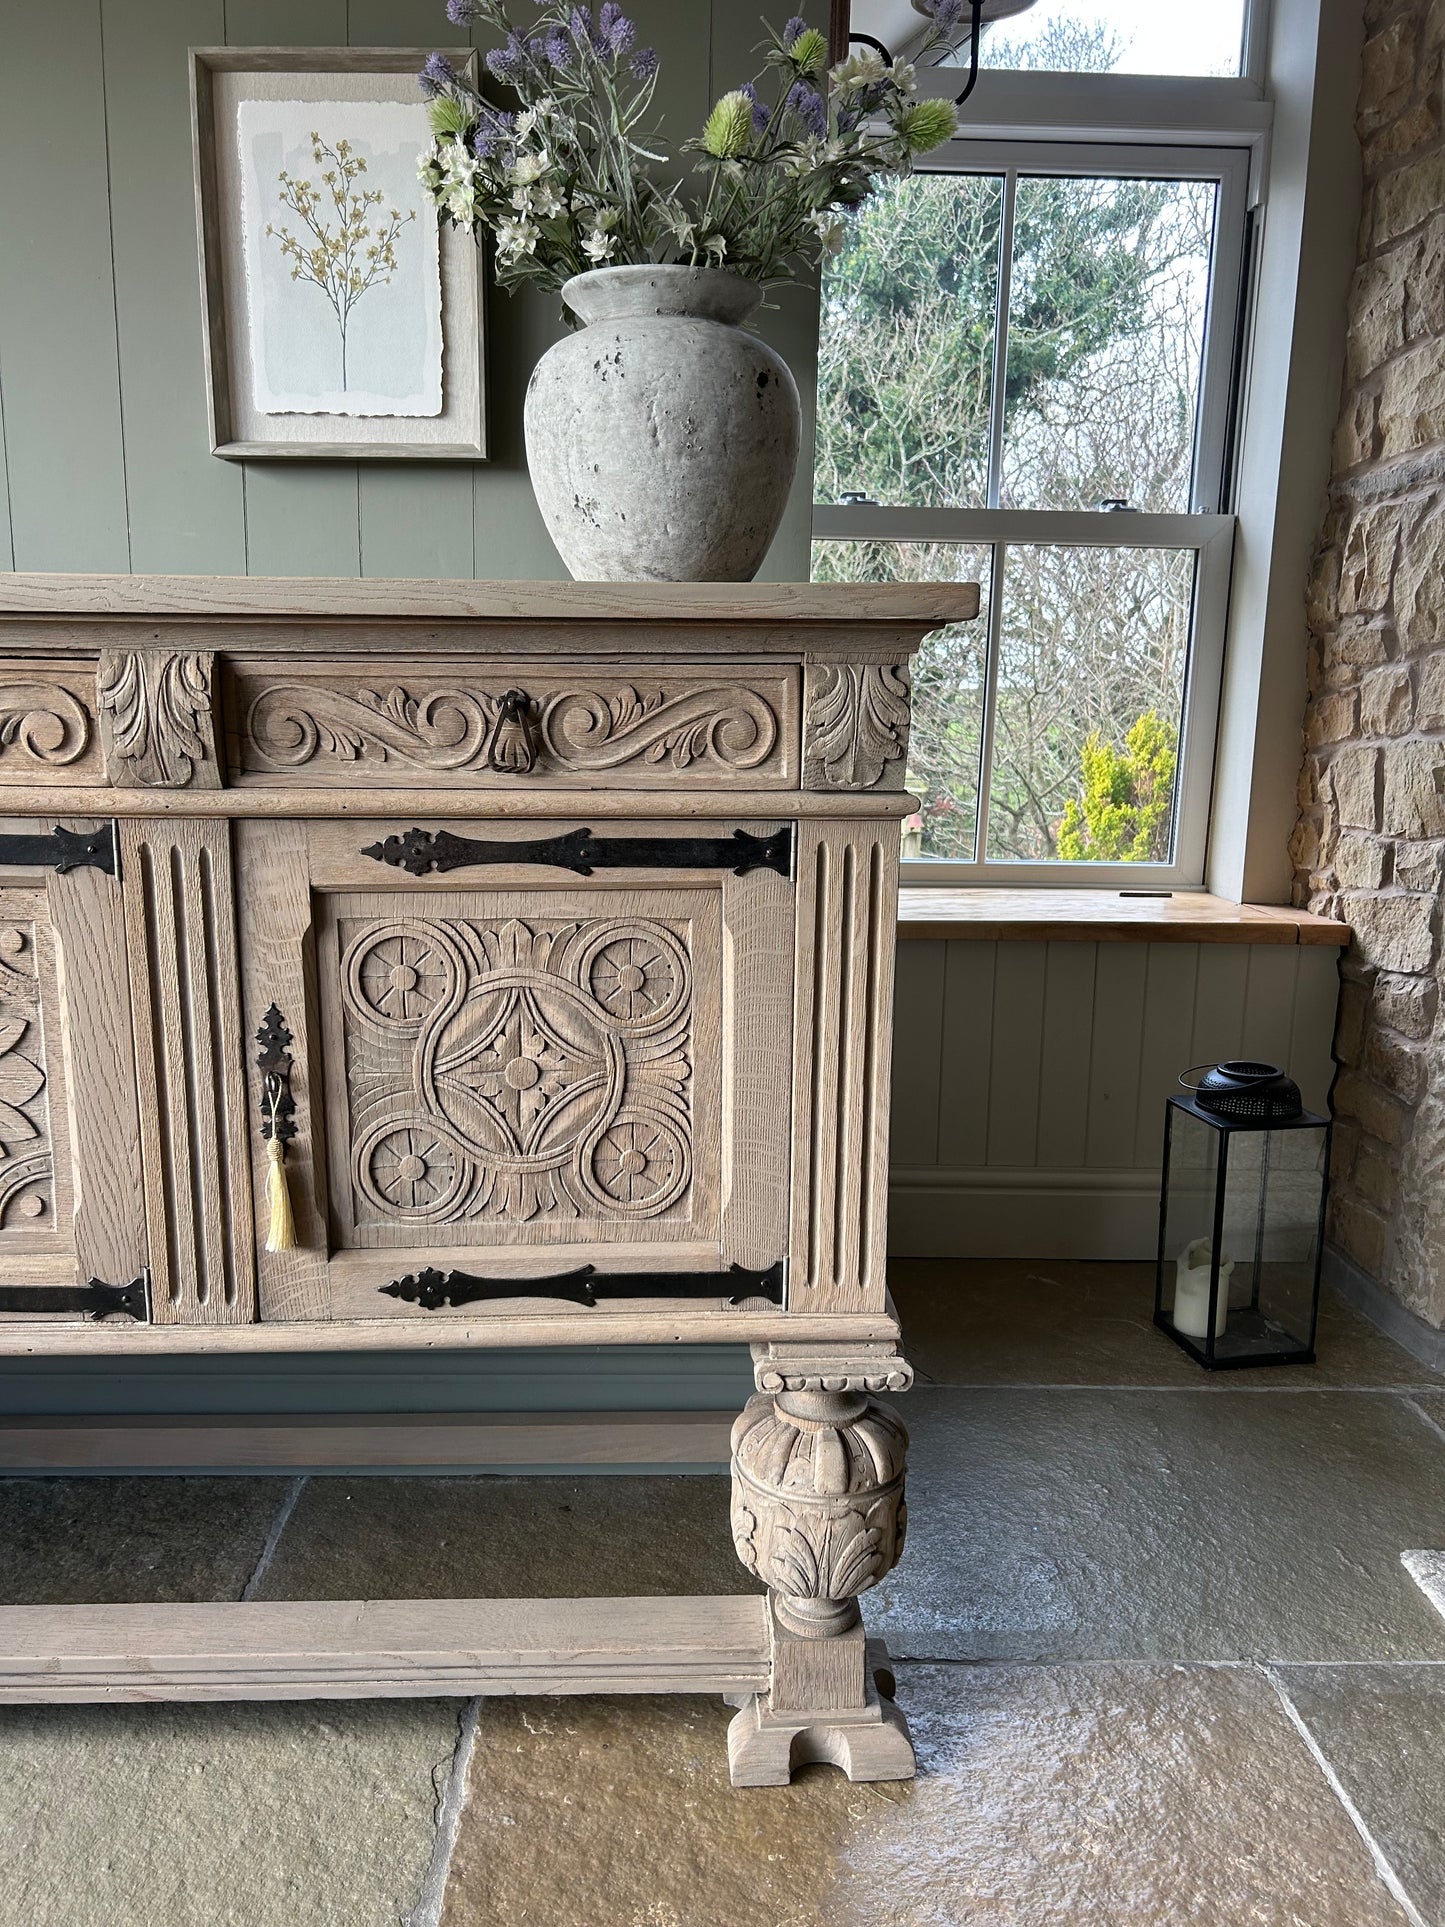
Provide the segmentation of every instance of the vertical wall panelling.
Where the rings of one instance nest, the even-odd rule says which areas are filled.
[[[1279,1063],[1287,1070],[1291,1067],[1279,1053],[1282,1045],[1288,1046],[1296,994],[1300,946],[1258,946],[1249,951],[1245,1009],[1240,1038],[1240,1056]]]
[[[780,530],[760,572],[760,580],[806,580],[810,572],[818,315],[818,297],[816,285],[778,289],[768,296],[768,307],[758,316],[758,330],[790,366],[798,385],[803,413],[799,467]],[[712,0],[710,72],[704,107],[724,92],[759,74],[764,64],[759,47],[765,43],[761,6],[732,0]],[[786,14],[795,11],[826,32],[830,24],[827,0],[807,0],[767,16],[779,28]],[[689,11],[673,2],[668,11],[677,15]],[[688,134],[699,131],[701,122],[688,124]],[[700,5],[695,10],[700,17],[706,10]]]
[[[1130,943],[1101,945],[1092,1016],[1094,1046],[1087,1088],[1088,1121],[1085,1164],[1091,1167],[1116,1168],[1129,1165],[1135,1140],[1142,1036],[1140,1016],[1144,998],[1148,946]]]
[[[1090,1065],[1097,1028],[1080,1021],[1081,1013],[1093,1008],[1099,946],[1090,943],[1050,942],[1047,947],[1042,1048],[1042,1075],[1039,1086],[1037,1163],[1044,1167],[1078,1168],[1085,1163],[1087,1120],[1084,1098],[1090,1087]]]
[[[1200,946],[1190,1064],[1211,1063],[1239,1055],[1248,986],[1249,948],[1222,944]]]
[[[0,288],[0,369],[5,380],[6,436],[15,565],[22,570],[125,571],[130,567],[109,212],[106,191],[105,106],[99,0],[80,0],[60,10],[48,0],[6,0],[0,12],[0,235],[4,236]]]
[[[470,577],[474,575],[473,464],[387,464],[359,463],[360,572],[367,576]],[[461,37],[447,20],[442,5],[417,4],[417,0],[347,0],[347,32],[350,46],[417,47],[433,44],[457,45]],[[516,566],[494,572],[508,575],[528,572]],[[494,290],[483,301],[496,301]]]
[[[991,1019],[996,965],[1001,946],[991,942],[949,942],[946,947],[944,1020],[940,1047],[941,1083],[939,1106],[939,1164],[952,1168],[986,1163],[990,1080],[994,1033]],[[901,958],[910,946],[902,944],[899,953]]]
[[[0,569],[12,569],[14,565],[11,531],[8,472],[5,443],[4,394],[4,363],[0,360]]]
[[[939,1046],[944,1018],[945,969],[950,945],[941,941],[910,941],[899,946],[896,970],[892,1087],[894,1092],[891,1161],[896,1166],[932,1165],[939,1161],[939,1104],[944,1063]]]
[[[356,576],[361,572],[357,464],[259,460],[243,463],[247,572],[261,575]],[[225,0],[225,30],[227,45],[344,46],[347,41],[347,0]]]
[[[1176,1090],[1178,1076],[1192,1064],[1194,1005],[1200,948],[1193,945],[1158,944],[1148,947],[1142,1022],[1133,1163],[1139,1167],[1158,1166],[1162,1154],[1163,1108],[1166,1098]]]
[[[992,1019],[995,1040],[988,1094],[987,1162],[991,1165],[1033,1166],[1037,1152],[1038,1091],[1042,1072],[1042,1038],[1047,945],[1036,942],[1020,942],[1007,945],[996,969]]]
[[[217,44],[223,37],[224,0],[101,0],[105,59],[106,117],[120,378],[131,538],[130,565],[136,572],[245,573],[242,473],[236,464],[217,460],[210,452],[205,394],[201,312],[196,252],[186,45]]]

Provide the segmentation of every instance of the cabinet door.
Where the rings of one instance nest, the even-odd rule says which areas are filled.
[[[419,1299],[415,1281],[422,1270],[518,1285],[517,1293],[467,1303],[469,1317],[543,1296],[537,1286],[591,1265],[601,1277],[644,1273],[656,1285],[648,1305],[669,1303],[662,1277],[772,1268],[787,1252],[794,894],[792,877],[762,863],[733,875],[739,827],[766,841],[779,824],[607,824],[608,866],[583,877],[551,859],[570,824],[421,825],[398,837],[396,824],[243,824],[238,837],[243,1000],[249,1032],[260,1031],[273,1005],[287,1033],[295,1131],[285,1155],[298,1246],[257,1256],[263,1319],[413,1317],[460,1309]],[[258,1246],[265,1246],[263,1072],[251,1063]],[[452,867],[426,870],[432,848]]]
[[[0,1260],[0,1319],[73,1320],[104,1309],[104,1294],[63,1305],[53,1295],[91,1285],[133,1288],[121,1318],[146,1315],[146,1255],[121,882],[115,875],[86,861],[66,870],[0,865]],[[49,824],[6,822],[6,834],[49,833]],[[109,826],[87,823],[68,827],[83,834]]]

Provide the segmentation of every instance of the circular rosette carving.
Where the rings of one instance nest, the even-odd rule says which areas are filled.
[[[353,941],[342,963],[342,974],[349,1002],[359,1015],[380,1028],[415,1031],[454,1001],[464,980],[463,963],[452,941],[436,926],[399,922],[370,928]]]
[[[733,1530],[740,1557],[776,1594],[778,1615],[794,1630],[809,1636],[825,1637],[857,1622],[856,1596],[876,1585],[895,1566],[903,1548],[906,1518],[903,1496],[907,1432],[892,1413],[862,1393],[806,1397],[810,1411],[785,1410],[768,1394],[751,1399],[733,1432]]]
[[[573,984],[544,973],[497,971],[486,977],[457,1012],[427,1034],[423,1046],[420,1083],[423,1095],[478,1160],[493,1169],[555,1169],[576,1161],[580,1146],[603,1134],[620,1107],[626,1071],[622,1046],[590,999]]]
[[[454,1211],[469,1178],[469,1164],[456,1145],[428,1119],[407,1123],[385,1122],[375,1127],[356,1147],[353,1176],[360,1194],[389,1218],[425,1223],[448,1218]]]
[[[615,1119],[595,1140],[583,1165],[584,1182],[608,1207],[611,1212],[642,1217],[659,1215],[677,1201],[687,1188],[691,1175],[690,1160],[683,1134],[664,1117],[626,1113]]]
[[[613,1025],[631,1036],[644,1035],[667,1023],[684,1004],[690,992],[690,971],[685,949],[670,931],[650,923],[605,926],[590,937],[578,961],[577,976]]]

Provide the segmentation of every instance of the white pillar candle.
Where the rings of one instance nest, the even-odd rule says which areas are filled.
[[[1209,1303],[1213,1254],[1208,1239],[1197,1239],[1187,1246],[1177,1259],[1173,1319],[1177,1331],[1202,1339],[1208,1331]],[[1234,1267],[1232,1260],[1222,1256],[1219,1267],[1219,1290],[1214,1331],[1216,1337],[1224,1335],[1228,1313],[1229,1279]]]

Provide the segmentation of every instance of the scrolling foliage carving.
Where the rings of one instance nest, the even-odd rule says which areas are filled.
[[[66,768],[82,758],[91,740],[92,724],[89,712],[72,692],[53,682],[30,680],[7,680],[0,684],[0,757],[13,748],[42,768]]]
[[[542,768],[563,772],[615,770],[632,764],[669,766],[678,772],[700,763],[725,773],[747,773],[766,763],[777,747],[780,727],[773,706],[758,690],[737,684],[640,691],[630,683],[599,683],[548,691],[535,700],[516,690],[495,693],[446,685],[415,691],[405,687],[336,689],[298,680],[270,683],[250,701],[246,727],[248,760],[268,768],[301,768],[314,764],[367,762],[433,770],[528,773],[532,757],[519,755],[514,742],[519,704],[525,704],[529,728],[535,727]]]
[[[816,665],[808,670],[804,766],[807,787],[852,790],[903,787],[911,721],[911,689],[906,666],[849,663]]]
[[[687,926],[640,919],[478,921],[413,917],[394,921],[342,919],[342,1017],[350,1098],[350,1178],[357,1227],[438,1226],[489,1218],[514,1222],[641,1221],[684,1212],[693,1176],[691,1103],[693,980]]]
[[[221,787],[221,778],[216,749],[216,720],[213,699],[213,654],[201,651],[179,652],[155,649],[132,652],[101,652],[98,695],[107,776],[112,785],[174,789]]]
[[[46,1075],[34,926],[26,922],[0,922],[0,1231],[51,1226],[53,1218],[53,1156],[45,1091]]]

